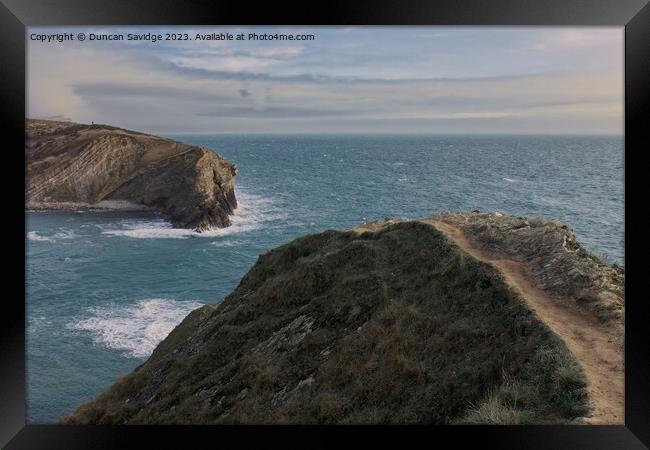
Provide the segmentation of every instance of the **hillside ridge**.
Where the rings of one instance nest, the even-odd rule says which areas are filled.
[[[557,271],[547,260],[532,262],[514,252],[498,240],[491,240],[489,246],[482,244],[481,238],[471,234],[471,227],[477,225],[477,218],[459,221],[459,214],[434,216],[427,220],[465,251],[480,260],[492,265],[502,273],[508,285],[521,296],[536,314],[562,339],[581,365],[585,373],[590,401],[590,413],[583,421],[594,424],[624,424],[624,356],[623,335],[624,287],[622,270],[616,266],[608,267],[582,249],[582,255],[577,242],[568,249],[566,243],[575,241],[572,231],[556,222],[548,222],[550,228],[560,227],[560,234],[565,234],[561,247],[572,255],[586,259],[580,264],[574,261],[566,276],[555,283],[547,282],[554,277],[544,271]],[[570,276],[582,269],[582,277],[592,280],[590,285],[583,282],[573,290],[563,285],[574,282]],[[553,252],[542,252],[541,259],[548,259]],[[592,300],[588,302],[580,301],[588,295]],[[459,222],[470,228],[467,232]],[[604,310],[615,314],[602,314]],[[490,232],[483,228],[482,233]]]
[[[495,249],[501,245],[489,228],[498,225],[506,237],[505,225],[521,219],[497,214],[449,213],[418,220],[387,219],[340,232],[331,230],[301,237],[262,255],[233,292],[221,302],[194,310],[161,342],[147,361],[120,379],[96,399],[79,407],[73,414],[62,419],[63,423],[137,424],[234,423],[600,423],[604,420],[620,423],[621,417],[600,417],[593,382],[572,349],[526,298],[528,292],[521,291],[498,266],[472,254],[473,250],[455,240],[449,224],[463,216],[481,230]],[[535,225],[517,232],[521,243],[545,242],[547,247],[538,249],[540,257],[559,256],[551,247],[564,247],[571,230],[553,221],[533,221]],[[620,277],[610,277],[613,284],[589,288],[596,294],[615,292],[623,270],[603,264],[589,254],[575,254],[580,258],[561,263],[587,264],[582,258],[592,260],[594,281],[614,270]],[[615,343],[619,316],[596,314],[598,310],[571,304]],[[510,248],[510,238],[504,238],[504,251]],[[545,285],[548,292],[565,287]],[[576,294],[587,288],[584,282]]]

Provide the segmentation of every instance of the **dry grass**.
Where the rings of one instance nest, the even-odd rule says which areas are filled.
[[[70,421],[80,423],[115,422],[142,423],[469,423],[562,423],[582,414],[586,404],[582,371],[564,346],[509,289],[494,269],[459,251],[433,227],[422,223],[396,223],[361,233],[330,231],[297,239],[262,256],[233,293],[216,307],[204,307],[190,314],[157,349],[150,360],[95,401],[79,409]]]

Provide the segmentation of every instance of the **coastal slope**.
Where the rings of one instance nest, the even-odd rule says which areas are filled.
[[[192,312],[161,342],[146,362],[120,379],[97,398],[61,420],[65,423],[127,424],[300,423],[489,423],[493,424],[584,423],[594,412],[593,391],[581,363],[558,333],[546,323],[521,289],[499,267],[478,256],[449,230],[454,219],[483,222],[482,230],[516,219],[507,216],[464,213],[460,217],[449,214],[414,221],[386,220],[343,231],[330,231],[304,236],[262,255],[233,292],[217,305],[207,305]],[[556,232],[561,246],[570,231],[553,222],[535,221],[534,226],[518,231],[528,245],[545,242],[550,249]],[[542,261],[573,249],[567,244],[564,250],[519,249],[523,256],[537,251]],[[600,322],[614,338],[618,316],[609,315]],[[592,273],[595,280],[611,268],[595,260]],[[597,312],[579,304],[576,310],[588,317]],[[590,288],[593,296],[604,296],[603,286]],[[530,282],[545,292],[551,285],[539,286],[532,277]],[[582,264],[587,252],[569,264]],[[489,245],[500,246],[496,237]]]
[[[595,424],[624,424],[624,315],[625,311],[624,270],[616,265],[607,265],[584,249],[577,241],[572,230],[559,222],[508,216],[497,213],[454,213],[437,214],[424,221],[434,225],[462,249],[478,259],[491,265],[501,272],[507,284],[523,298],[536,315],[560,337],[580,363],[586,376],[590,410],[583,422]]]
[[[237,206],[234,190],[237,167],[212,150],[142,133],[104,125],[88,125],[75,123],[27,119],[26,124],[26,207],[30,209],[75,209],[102,208],[116,205],[152,209],[161,213],[176,227],[191,228],[202,231],[211,227],[225,227],[231,224],[230,218]]]

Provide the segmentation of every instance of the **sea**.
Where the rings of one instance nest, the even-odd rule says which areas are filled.
[[[608,262],[624,266],[624,153],[622,136],[551,136],[365,135],[260,135],[187,134],[166,136],[213,149],[238,165],[236,196],[240,204],[231,227],[200,233],[175,228],[153,213],[121,212],[26,212],[26,301],[27,423],[53,423],[99,394],[119,377],[143,363],[155,347],[189,312],[203,304],[215,304],[232,291],[262,253],[302,235],[329,229],[344,229],[386,217],[419,218],[438,212],[461,210],[498,211],[507,214],[560,220],[574,230],[579,241],[590,251]]]

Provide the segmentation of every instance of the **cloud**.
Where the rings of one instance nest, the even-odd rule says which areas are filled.
[[[49,120],[65,122],[68,122],[72,120],[68,117],[64,115],[52,115],[54,116],[50,116],[44,117],[44,119]]]
[[[622,34],[608,30],[596,35],[564,29],[521,32],[516,54],[504,52],[504,41],[512,42],[514,34],[450,31],[443,44],[455,43],[459,50],[431,47],[440,57],[430,60],[414,53],[420,35],[438,31],[415,28],[410,35],[405,28],[375,30],[361,27],[342,33],[335,30],[319,31],[324,40],[311,46],[240,44],[228,46],[179,43],[148,45],[131,44],[50,46],[30,44],[28,55],[28,113],[34,117],[63,115],[80,122],[101,122],[149,132],[197,131],[348,132],[439,132],[449,126],[449,131],[484,132],[622,132],[623,91],[622,64],[613,67],[599,65],[600,50],[622,44]],[[505,55],[511,59],[510,65],[495,64],[499,71],[480,69]],[[547,43],[542,56],[525,51],[538,43]],[[447,67],[448,75],[441,76],[440,66]],[[480,51],[474,48],[482,38]]]
[[[526,76],[470,79],[390,80],[305,79],[300,81],[275,78],[247,82],[243,88],[238,80],[226,79],[207,79],[178,87],[182,78],[164,85],[123,83],[87,83],[73,86],[73,92],[96,112],[124,119],[132,112],[146,106],[162,116],[161,122],[181,124],[188,121],[193,116],[205,119],[249,119],[288,123],[297,118],[302,123],[329,118],[345,119],[351,122],[362,120],[393,120],[422,119],[433,120],[490,119],[551,114],[570,116],[610,111],[622,108],[618,91],[606,88],[615,85],[616,76],[586,77],[580,74],[542,74]],[[123,105],[137,102],[137,106],[131,106],[122,111]]]
[[[181,99],[187,101],[213,102],[214,101],[230,101],[238,97],[233,93],[229,93],[225,90],[213,91],[207,91],[194,88],[173,86],[162,84],[152,84],[121,82],[103,82],[97,83],[87,82],[83,82],[78,84],[71,84],[72,91],[77,95],[89,102],[103,97],[120,98],[124,101],[134,100],[140,98],[151,98],[159,100],[168,99]]]
[[[260,119],[271,118],[275,120],[280,119],[309,119],[327,117],[358,117],[364,115],[368,115],[372,112],[368,110],[337,109],[332,107],[321,109],[312,107],[286,106],[272,106],[257,108],[253,106],[233,106],[235,107],[222,106],[217,110],[200,112],[196,115],[206,117],[253,118]]]
[[[303,51],[303,47],[291,46],[286,47],[257,47],[245,50],[235,50],[226,48],[210,49],[199,51],[194,50],[183,52],[180,56],[176,56],[169,59],[172,63],[182,67],[207,70],[207,71],[226,72],[258,71],[267,68],[271,66],[280,64],[296,56],[300,55]]]
[[[263,58],[244,56],[230,56],[226,57],[176,57],[170,61],[181,67],[196,69],[201,69],[211,71],[228,71],[232,72],[245,71],[253,71],[262,69],[272,65],[277,64],[278,60],[267,58]]]
[[[556,51],[573,50],[589,48],[600,48],[613,44],[617,45],[622,44],[622,30],[617,28],[603,29],[586,28],[584,29],[560,29],[543,33],[542,36],[531,45],[531,50],[544,51]]]
[[[260,47],[252,49],[249,51],[251,55],[256,56],[270,58],[284,58],[291,57],[299,55],[304,52],[304,47],[298,46],[288,46],[286,47]]]

